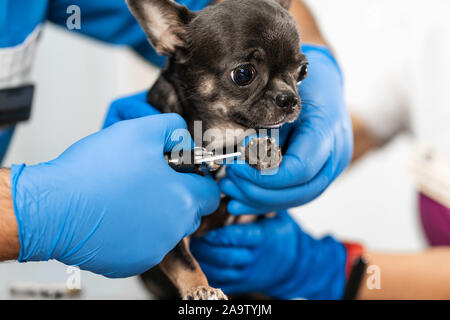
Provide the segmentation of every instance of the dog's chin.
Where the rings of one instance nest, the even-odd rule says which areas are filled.
[[[273,118],[266,121],[262,119],[258,121],[252,120],[244,116],[238,116],[230,118],[235,124],[243,127],[249,129],[275,129],[280,127],[287,123],[291,123],[295,121],[298,117],[300,113],[300,110],[292,112],[279,115],[275,121]]]
[[[279,121],[266,123],[256,123],[248,121],[241,121],[235,122],[238,124],[242,126],[247,129],[273,129],[281,127],[282,125],[286,123],[286,122],[284,119]]]
[[[274,129],[279,128],[287,122],[284,120],[280,121],[275,123],[263,124],[259,126],[258,127],[258,128],[263,129]]]

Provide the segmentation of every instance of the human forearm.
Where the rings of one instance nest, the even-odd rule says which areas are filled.
[[[301,33],[302,42],[305,43],[320,45],[327,45],[327,44],[312,13],[304,2],[299,0],[293,0],[291,5],[290,12],[296,21]],[[356,117],[352,115],[352,119],[354,138],[354,149],[352,161],[355,161],[369,151],[378,147],[376,140],[370,133],[362,122]]]
[[[297,0],[293,0],[291,5],[290,12],[296,21],[301,33],[302,42],[305,43],[320,45],[327,45],[327,44],[318,26],[312,13],[303,1]],[[355,161],[361,157],[369,151],[379,147],[376,140],[363,123],[356,117],[352,114],[352,120],[354,139],[354,149],[352,161]]]
[[[319,45],[327,45],[327,44],[318,26],[312,13],[304,2],[299,0],[292,0],[291,6],[289,11],[298,25],[300,31],[301,37],[302,42],[305,43]]]
[[[450,299],[450,271],[448,267],[450,263],[450,247],[443,247],[429,249],[419,253],[405,254],[391,254],[372,252],[367,253],[368,265],[373,265],[378,266],[379,274],[370,273],[366,274],[361,284],[358,296],[358,299]],[[380,289],[374,288],[370,289],[368,285],[376,276],[380,276]]]
[[[353,130],[354,142],[354,149],[353,153],[352,162],[356,161],[366,154],[366,153],[379,147],[380,145],[377,140],[366,126],[358,117],[351,113],[352,126]]]
[[[17,259],[20,249],[20,245],[18,235],[18,228],[13,206],[11,193],[10,174],[10,169],[0,169],[0,261]]]

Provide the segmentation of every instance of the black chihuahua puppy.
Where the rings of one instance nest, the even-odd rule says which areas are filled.
[[[147,35],[150,42],[159,54],[169,56],[168,61],[159,78],[149,92],[148,103],[162,112],[179,113],[186,121],[190,132],[194,136],[194,122],[201,121],[203,132],[212,129],[219,131],[276,128],[286,123],[295,121],[299,116],[301,105],[296,86],[307,74],[307,61],[300,48],[300,36],[295,22],[288,12],[291,0],[228,0],[207,7],[199,12],[192,12],[170,0],[127,0],[130,9]],[[206,278],[188,249],[188,238],[184,240],[169,253],[159,265],[141,276],[149,289],[157,298],[210,299],[227,299],[222,291],[210,287]],[[236,220],[227,213],[226,207],[228,200],[224,198],[217,212],[203,219],[197,235],[213,228],[217,228]],[[215,139],[213,145],[217,148],[222,148],[229,143],[222,139]]]

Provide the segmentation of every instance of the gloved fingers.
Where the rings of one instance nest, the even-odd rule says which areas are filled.
[[[217,246],[209,243],[199,238],[192,238],[190,242],[190,250],[197,259],[214,266],[225,268],[241,268],[251,264],[255,261],[252,252],[246,248]]]
[[[243,269],[227,268],[214,266],[204,262],[202,260],[198,260],[202,270],[205,274],[211,284],[216,287],[220,287],[230,282],[240,282],[245,279],[246,273]]]
[[[288,212],[287,210],[282,210],[277,212],[276,213],[275,215],[270,217],[266,217],[259,222],[266,227],[267,229],[267,227],[275,233],[276,233],[278,228],[283,228],[281,229],[286,230],[285,227],[287,224],[292,224],[296,226],[297,228],[301,228]]]
[[[201,222],[201,218],[198,213],[194,215],[194,220],[190,222],[192,223],[186,227],[185,225],[185,230],[186,230],[182,238],[188,237],[195,233],[197,231],[200,226]]]
[[[301,185],[310,181],[314,178],[329,159],[332,153],[334,140],[326,119],[322,114],[323,110],[319,112],[306,112],[299,125],[294,128],[291,136],[288,142],[288,147],[283,159],[285,163],[281,165],[280,171],[285,174],[286,178],[291,176],[289,186]],[[314,106],[310,108],[319,108]]]
[[[161,160],[163,160],[163,154],[172,151],[172,149],[180,150],[181,149],[191,149],[193,142],[185,121],[180,115],[171,113],[152,115],[118,123],[116,125],[120,125],[128,131],[132,128],[132,132],[143,140],[143,145],[149,145],[157,148],[162,147],[161,154]],[[152,140],[157,143],[152,144]]]
[[[285,124],[280,128],[279,129],[278,139],[279,139],[278,143],[280,146],[284,146],[286,144],[289,137],[294,127],[299,125],[299,119],[297,119],[297,120],[291,123],[287,123]]]
[[[195,209],[199,219],[203,216],[213,213],[218,207],[220,203],[220,190],[214,179],[210,175],[202,176],[192,173],[175,173],[180,176],[177,185],[181,188],[186,188],[183,190],[191,195],[190,200],[184,205],[187,207],[191,206],[193,211]]]
[[[318,46],[303,45],[304,54],[305,54],[308,60],[308,74],[304,81],[299,85],[300,95],[303,101],[304,100],[323,101],[321,97],[325,97],[324,93],[328,93],[329,96],[336,97],[340,96],[334,94],[337,92],[342,92],[343,82],[342,72],[335,58],[328,47]],[[322,90],[328,90],[323,93]]]
[[[260,245],[264,242],[265,236],[264,230],[261,225],[257,222],[253,223],[243,224],[230,225],[219,229],[213,230],[207,233],[203,238],[203,240],[211,244],[219,246],[226,246],[246,248],[252,248],[256,247]]]
[[[147,92],[143,92],[132,96],[125,97],[112,102],[104,121],[103,128],[108,127],[115,123],[120,121],[133,119],[153,115],[161,113],[146,102]]]
[[[271,212],[271,210],[267,208],[258,208],[249,204],[236,200],[232,200],[228,203],[227,208],[229,212],[230,213],[234,215],[255,214],[259,215],[266,214]]]
[[[229,178],[222,178],[219,182],[219,187],[223,193],[224,193],[233,200],[228,203],[227,208],[230,213],[234,215],[253,214],[263,214],[272,212],[273,208],[265,206],[260,206],[259,202],[252,201],[247,198],[236,185],[234,181]]]
[[[232,172],[237,176],[253,183],[263,188],[278,189],[283,189],[289,187],[297,186],[308,182],[318,173],[328,159],[331,153],[333,140],[327,129],[323,129],[327,126],[326,120],[319,116],[311,113],[311,117],[304,120],[300,123],[296,124],[288,141],[288,147],[286,152],[283,157],[280,167],[276,170],[274,170],[275,174],[269,174],[257,170],[247,164],[234,164],[227,166],[227,173]]]
[[[186,194],[184,207],[189,208],[188,212],[195,212],[199,220],[202,216],[210,214],[216,210],[220,202],[220,191],[214,180],[209,176],[204,177],[196,174],[180,173],[171,170],[173,174],[178,175],[178,181],[172,188],[179,188],[179,194]],[[150,117],[142,118],[142,121],[151,121],[154,126],[154,121],[160,119],[162,137],[164,141],[164,153],[170,152],[174,149],[189,149],[193,146],[193,141],[190,134],[187,129],[187,125],[184,119],[179,114],[163,114]],[[148,129],[154,135],[155,129]],[[161,153],[161,160],[164,161]]]
[[[225,268],[212,265],[199,259],[198,261],[202,270],[205,274],[207,278],[210,285],[216,288],[220,288],[227,294],[233,293],[248,292],[248,290],[245,285],[243,285],[245,281],[248,276],[248,270],[246,269]]]
[[[164,119],[162,131],[165,143],[164,146],[164,153],[170,152],[174,149],[177,150],[181,150],[190,149],[193,144],[192,137],[187,129],[187,125],[184,119],[178,114],[169,113],[158,116],[160,117],[164,117]]]
[[[340,151],[340,155],[341,161],[337,162],[337,167],[335,168],[336,176],[345,170],[350,163],[353,155],[353,147],[354,142],[352,124],[350,120],[344,122],[339,129],[340,134],[338,135],[339,139],[336,139],[336,145],[335,150]]]
[[[211,284],[215,287],[220,287],[221,290],[226,294],[232,294],[249,293],[247,292],[252,291],[254,290],[250,290],[242,285],[242,282],[238,281],[234,281],[234,282],[225,283],[216,285],[213,281]]]
[[[227,178],[222,179],[220,182],[221,191],[229,196],[234,200],[237,200],[253,207],[257,207],[265,211],[270,211],[288,208],[300,205],[308,202],[320,195],[330,182],[329,173],[332,168],[332,162],[328,161],[325,166],[313,180],[301,186],[286,188],[282,190],[274,189],[276,190],[266,189],[262,188],[246,180],[238,179],[233,173],[229,173]],[[235,211],[231,208],[233,214],[248,214],[252,212],[244,212],[243,210]]]
[[[264,214],[272,212],[277,209],[272,204],[270,205],[249,199],[245,193],[241,191],[241,190],[234,181],[229,178],[224,178],[219,181],[220,190],[232,199],[228,204],[227,209],[231,214],[235,215],[258,214]]]
[[[286,230],[285,226],[292,223],[297,224],[290,215],[287,210],[282,210],[275,212],[274,216],[268,216],[264,217],[256,222],[258,224],[263,228],[264,228],[266,233],[273,236],[279,235],[279,229],[281,227],[282,233]],[[256,251],[261,249],[265,251],[265,247],[259,247],[255,250],[251,251],[253,257],[255,257],[262,253],[264,254],[266,252]]]

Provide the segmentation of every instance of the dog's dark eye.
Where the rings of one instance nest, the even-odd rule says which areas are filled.
[[[254,67],[250,64],[245,64],[247,65],[242,65],[236,68],[231,72],[231,76],[234,83],[239,86],[246,86],[253,82],[253,79],[254,81],[256,75],[256,71]]]
[[[302,65],[299,70],[299,74],[297,80],[298,83],[305,79],[306,75],[307,77],[308,71],[308,65],[306,64],[304,65]]]

